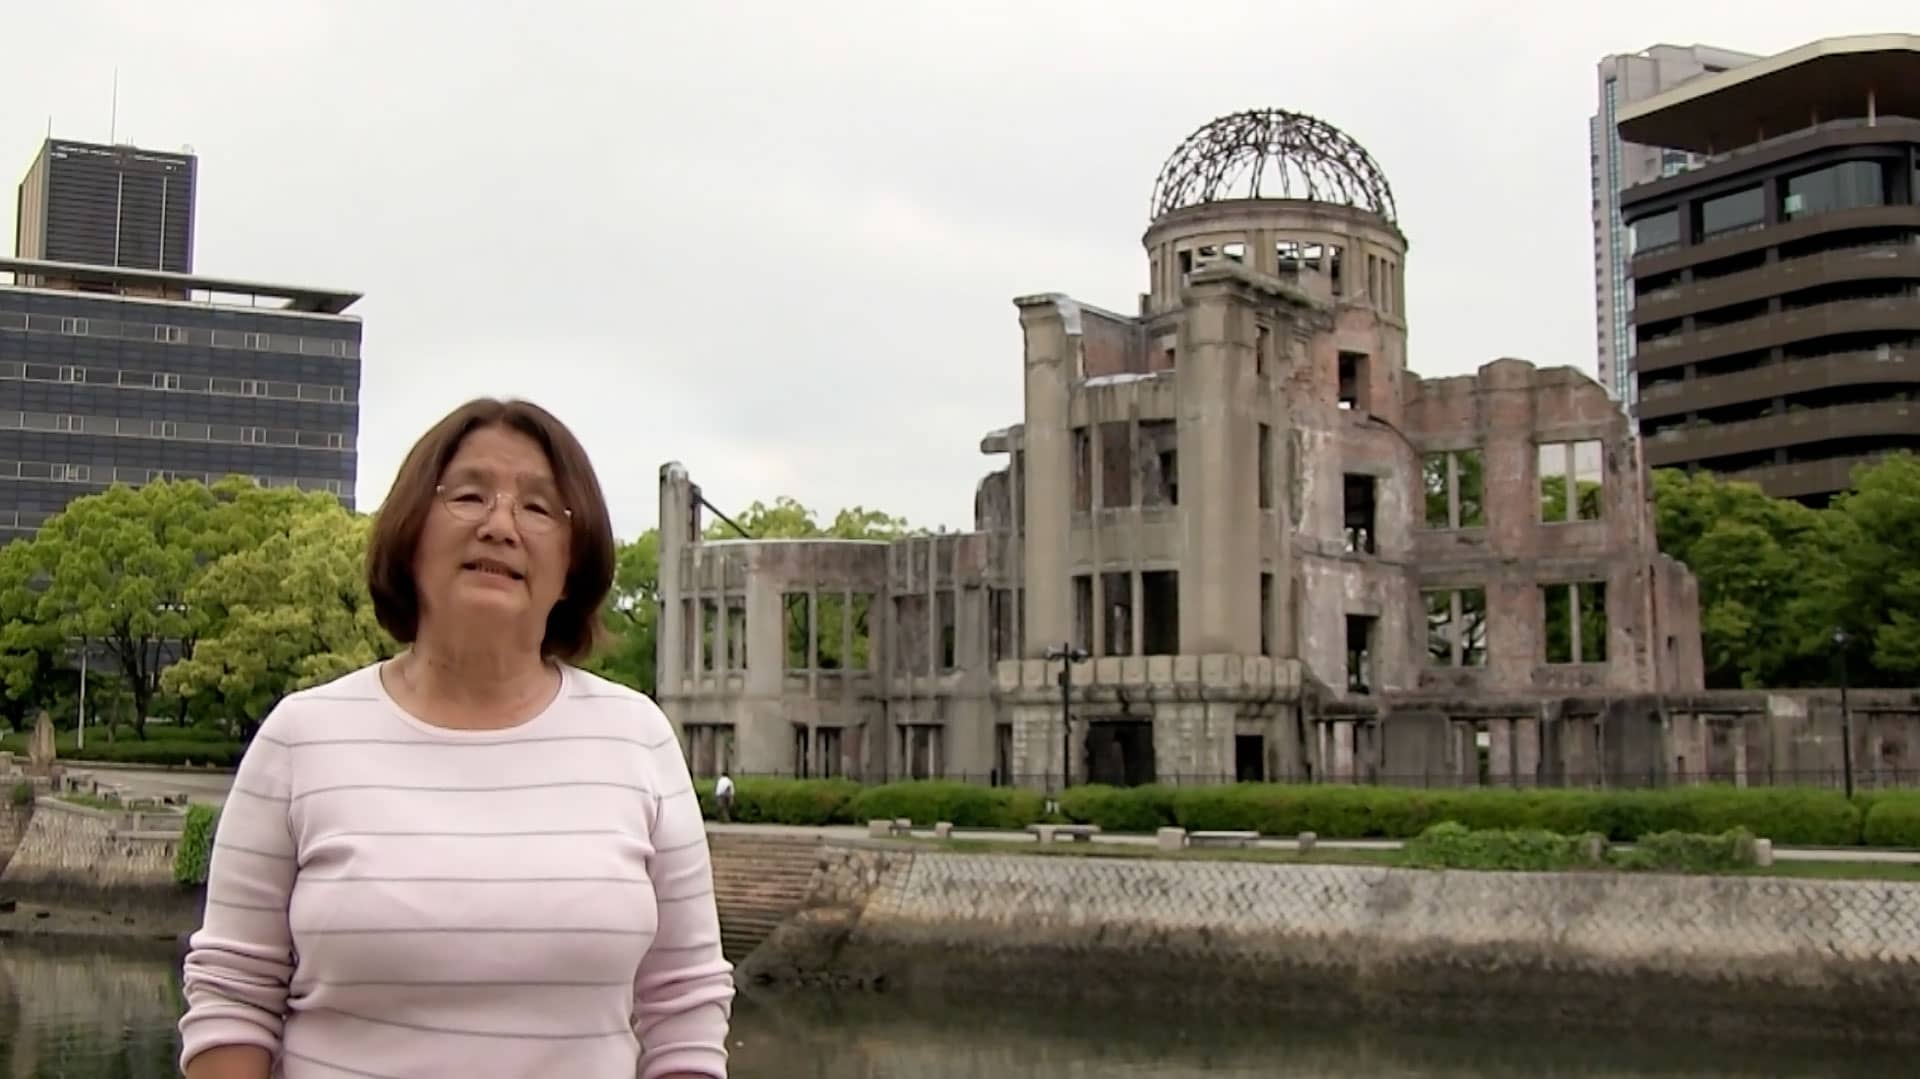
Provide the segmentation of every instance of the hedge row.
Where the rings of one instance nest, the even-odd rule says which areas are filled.
[[[1611,849],[1600,834],[1567,835],[1540,829],[1501,829],[1473,830],[1457,822],[1446,822],[1430,827],[1406,843],[1405,854],[1409,865],[1428,868],[1523,871],[1556,871],[1607,868],[1636,871],[1703,873],[1750,867],[1756,864],[1754,835],[1742,827],[1713,835],[1665,831],[1641,837],[1631,849]]]
[[[146,738],[142,741],[130,726],[119,726],[110,742],[104,729],[89,727],[85,747],[78,746],[75,731],[62,731],[55,736],[58,759],[77,762],[92,761],[160,766],[188,765],[222,767],[236,767],[246,748],[246,743],[234,741],[218,728],[198,726],[183,727],[164,724],[148,724]],[[29,752],[30,732],[15,732],[0,738],[0,749],[24,758]]]
[[[1542,831],[1570,837],[1595,832],[1612,842],[1630,842],[1663,832],[1718,836],[1740,827],[1782,845],[1920,847],[1920,792],[1865,793],[1850,800],[1838,791],[1817,788],[1700,786],[1642,791],[1435,789],[1320,785],[1238,784],[1203,787],[1076,787],[1066,792],[1053,819],[1094,824],[1109,832],[1149,832],[1166,825],[1198,830],[1251,830],[1282,837],[1310,831],[1328,839],[1410,839],[1441,822],[1457,822],[1469,830]],[[1044,797],[1034,792],[937,781],[864,786],[845,780],[737,780],[734,821],[805,825],[858,824],[870,819],[906,817],[922,825],[946,820],[961,828],[1015,828],[1048,819]],[[706,815],[716,816],[709,780],[697,785]]]

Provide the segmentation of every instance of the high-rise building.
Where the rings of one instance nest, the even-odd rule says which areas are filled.
[[[1606,56],[1598,64],[1596,113],[1590,118],[1590,155],[1596,315],[1597,379],[1610,395],[1631,409],[1633,388],[1628,372],[1630,302],[1625,287],[1629,254],[1627,233],[1620,219],[1619,192],[1635,185],[1697,167],[1702,157],[1681,149],[1650,147],[1622,141],[1616,127],[1620,109],[1701,76],[1735,68],[1759,58],[1746,53],[1700,45],[1680,46],[1662,44],[1635,53]]]
[[[361,322],[346,311],[360,296],[349,291],[262,283],[182,272],[192,262],[192,159],[115,146],[117,165],[75,154],[76,143],[49,140],[21,187],[17,249],[33,256],[0,260],[0,542],[31,533],[74,498],[116,484],[177,477],[214,482],[236,473],[264,484],[330,492],[352,507],[356,479]]]
[[[1704,156],[1701,168],[1636,186],[1622,195],[1622,214],[1635,239],[1630,274],[1639,419],[1649,466],[1708,470],[1758,482],[1769,494],[1820,503],[1850,486],[1853,467],[1891,450],[1920,448],[1920,404],[1913,403],[1920,378],[1920,35],[1890,34],[1827,39],[1667,91],[1619,113],[1621,139]]]
[[[16,258],[191,274],[197,160],[192,154],[153,151],[126,145],[103,145],[48,138],[19,187]]]

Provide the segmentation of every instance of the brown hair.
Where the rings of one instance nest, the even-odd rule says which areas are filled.
[[[426,518],[433,509],[443,471],[471,432],[497,426],[525,434],[543,447],[570,515],[571,546],[564,592],[549,614],[541,654],[574,664],[588,658],[599,644],[603,633],[600,608],[612,586],[616,553],[609,512],[588,455],[570,429],[545,410],[527,401],[478,398],[460,406],[428,430],[410,450],[376,516],[368,547],[367,580],[378,621],[399,643],[412,644],[418,633],[420,603],[412,566]]]

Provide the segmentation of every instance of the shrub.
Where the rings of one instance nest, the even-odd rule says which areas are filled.
[[[1920,796],[1909,794],[1881,794],[1875,796],[1868,805],[1863,826],[1863,841],[1870,846],[1920,848]]]
[[[1615,851],[1611,859],[1618,868],[1633,870],[1700,873],[1748,867],[1755,865],[1755,836],[1746,828],[1734,828],[1718,834],[1701,834],[1670,831],[1641,836],[1632,849]]]
[[[219,813],[211,807],[196,804],[188,806],[172,872],[176,882],[183,885],[203,885],[207,882],[210,859]]]
[[[1406,864],[1426,868],[1521,871],[1564,870],[1597,865],[1596,856],[1604,851],[1604,839],[1597,834],[1582,836],[1566,835],[1542,829],[1495,829],[1473,830],[1457,822],[1449,821],[1432,826],[1410,840],[1405,847]]]
[[[854,797],[847,810],[853,821],[906,818],[923,825],[944,821],[963,828],[1020,828],[1040,820],[1044,812],[1044,798],[1036,792],[1011,788],[999,788],[947,781],[912,781],[867,788]]]
[[[1117,788],[1105,785],[1089,785],[1069,789],[1059,799],[1061,813],[1069,822],[1098,825],[1103,831],[1128,832],[1151,832],[1174,823],[1174,795],[1170,790],[1160,787]]]
[[[35,801],[35,790],[33,784],[27,780],[20,780],[13,785],[11,791],[11,802],[15,807],[29,805]]]
[[[846,806],[862,788],[853,781],[841,779],[802,780],[763,778],[736,779],[732,818],[736,822],[819,826],[850,823],[854,819],[845,812]],[[713,798],[714,780],[700,780],[694,784],[703,816],[709,819],[718,818],[717,806]]]

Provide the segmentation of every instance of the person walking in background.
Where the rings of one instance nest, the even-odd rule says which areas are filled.
[[[729,775],[723,772],[718,778],[715,785],[714,796],[719,819],[723,823],[731,822],[731,808],[734,798],[734,784]]]
[[[415,443],[377,516],[368,556],[368,583],[379,622],[407,649],[398,656],[284,698],[263,722],[240,765],[214,837],[204,920],[184,959],[181,1067],[188,1079],[255,1079],[358,1075],[634,1079],[725,1078],[734,977],[721,947],[707,840],[691,778],[667,719],[648,697],[579,670],[600,633],[600,607],[612,584],[615,545],[601,489],[583,447],[560,421],[532,404],[480,399],[456,409]]]

